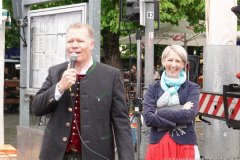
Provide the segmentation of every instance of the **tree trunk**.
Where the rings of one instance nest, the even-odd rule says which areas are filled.
[[[110,32],[110,29],[104,29],[100,32],[102,33],[103,41],[102,46],[101,48],[103,49],[104,59],[105,63],[115,67],[121,70],[121,71],[123,70],[122,66],[121,57],[119,49],[119,35],[118,33],[114,33]]]

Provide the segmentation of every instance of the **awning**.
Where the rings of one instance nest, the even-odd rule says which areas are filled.
[[[206,43],[205,33],[196,33],[194,32],[194,28],[189,25],[189,22],[185,21],[180,21],[178,25],[178,26],[170,24],[171,23],[164,23],[160,24],[160,26],[159,30],[154,31],[154,44],[170,45],[175,44],[186,46],[204,46]],[[129,42],[129,36],[124,37],[120,38],[120,43],[123,44],[128,44]],[[132,43],[136,43],[135,33],[130,36],[131,37],[131,41]],[[143,43],[145,39],[143,35],[142,40]]]

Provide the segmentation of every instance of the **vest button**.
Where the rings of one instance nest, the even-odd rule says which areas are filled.
[[[69,112],[72,112],[72,108],[70,106],[68,109]]]
[[[63,137],[62,140],[64,142],[68,141],[67,140],[67,137]]]
[[[70,123],[68,122],[64,125],[66,125],[66,127],[70,127]]]

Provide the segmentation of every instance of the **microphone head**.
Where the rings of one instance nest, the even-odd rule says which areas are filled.
[[[78,56],[77,53],[73,52],[72,54],[71,52],[70,59],[72,61],[76,61]]]
[[[77,60],[78,55],[76,54],[78,53],[73,52],[72,54],[71,52],[70,59],[70,68],[75,68],[75,64]]]

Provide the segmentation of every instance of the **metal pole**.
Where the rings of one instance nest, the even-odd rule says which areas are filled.
[[[153,43],[154,37],[154,4],[155,0],[145,0],[145,25],[146,23],[145,30],[145,59],[144,78],[144,89],[143,94],[145,94],[147,87],[150,83],[154,81],[153,79],[154,65],[154,41]],[[146,126],[147,125],[143,122],[141,129],[141,140],[140,151],[139,160],[144,160],[145,158],[147,148],[149,141],[150,128]]]
[[[27,75],[26,77],[27,69],[27,47],[21,39],[20,42],[20,63],[21,67],[20,72],[20,95],[19,118],[19,125],[22,126],[28,127],[29,125],[29,96],[27,93]],[[27,38],[27,30],[28,26],[27,23],[27,19],[23,19],[28,15],[29,7],[30,6],[23,6],[23,14],[20,25],[25,27],[21,27],[21,29],[20,33],[22,36]],[[31,44],[26,44],[29,45]]]
[[[146,90],[148,85],[152,82],[153,82],[154,61],[154,41],[153,43],[154,37],[154,0],[146,0],[145,3],[146,9],[145,18],[146,22],[145,31],[145,61],[144,78],[144,93]]]
[[[141,94],[141,70],[142,66],[141,61],[141,31],[139,28],[136,33],[137,49],[137,90],[136,97],[135,101],[136,101],[137,101],[137,105],[136,102],[135,103],[135,109],[136,113],[135,113],[137,120],[137,151],[136,156],[137,160],[139,160],[140,152],[141,134],[141,100],[140,102]]]
[[[100,42],[101,32],[100,28],[101,12],[101,0],[89,0],[89,17],[92,17],[90,18],[89,19],[89,24],[93,27],[94,33],[94,39],[95,45],[93,51],[93,57],[96,61],[100,62]]]
[[[141,97],[141,79],[142,81],[141,74],[142,69],[141,54],[141,31],[139,28],[136,33],[137,49],[137,90],[136,97],[139,98]]]

